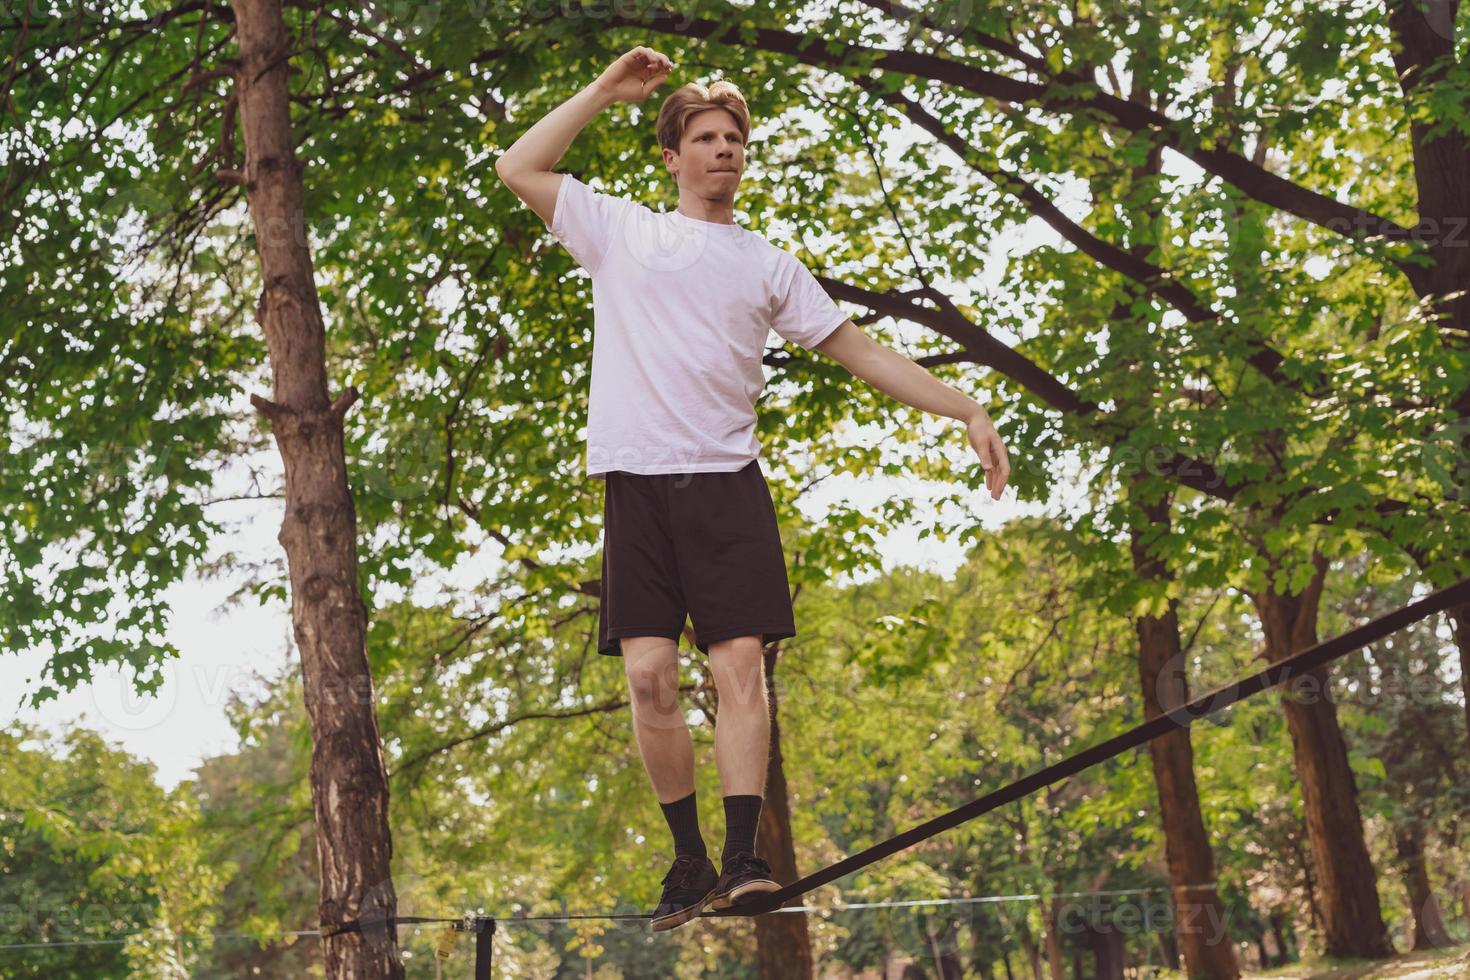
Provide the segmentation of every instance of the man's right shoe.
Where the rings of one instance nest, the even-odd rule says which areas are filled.
[[[664,889],[658,905],[651,916],[652,931],[662,931],[672,929],[685,923],[700,915],[714,894],[719,875],[708,856],[679,855],[662,880]]]
[[[779,891],[781,886],[772,878],[772,870],[766,861],[750,852],[732,854],[729,860],[722,862],[723,868],[710,906],[716,909],[730,908],[754,897]]]

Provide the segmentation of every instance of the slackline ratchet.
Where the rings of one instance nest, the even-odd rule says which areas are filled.
[[[751,916],[776,911],[788,901],[863,868],[908,847],[1129,751],[1173,730],[1190,727],[1194,721],[1223,710],[1248,697],[1314,671],[1358,649],[1450,607],[1470,602],[1470,578],[1466,578],[1333,638],[1304,649],[1256,673],[1204,695],[877,844],[773,892],[731,908],[705,911],[700,917]],[[469,915],[459,920],[402,916],[368,920],[368,925],[380,927],[387,922],[448,922],[452,930],[476,933],[476,980],[489,980],[495,918]],[[363,924],[357,920],[321,929],[322,937],[361,930]],[[645,915],[588,915],[582,916],[549,916],[545,918],[644,919]]]

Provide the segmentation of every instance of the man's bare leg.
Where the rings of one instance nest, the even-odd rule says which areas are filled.
[[[767,863],[756,855],[756,840],[767,772],[771,723],[764,668],[762,636],[752,635],[709,644],[710,665],[720,695],[716,726],[716,755],[724,796],[726,828],[721,857],[721,875],[713,902],[715,908],[722,908],[779,888]]]
[[[624,637],[621,641],[625,670],[628,678],[636,739],[644,765],[660,803],[672,803],[694,792],[694,761],[692,741],[678,697],[678,650],[676,641],[665,637]]]
[[[767,772],[771,720],[767,696],[761,635],[750,635],[709,644],[709,661],[719,694],[715,741],[717,764],[724,796],[745,795],[763,796]]]
[[[692,740],[678,700],[678,653],[676,640],[662,637],[622,638],[621,645],[631,693],[635,732],[642,759],[673,837],[676,859],[663,880],[664,890],[650,918],[654,931],[674,928],[697,917],[714,894],[718,879],[698,825],[698,809],[694,789]]]

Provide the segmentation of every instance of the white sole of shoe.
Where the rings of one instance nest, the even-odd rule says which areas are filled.
[[[684,924],[699,916],[714,896],[714,890],[712,890],[696,903],[682,909],[651,920],[652,931],[664,931],[672,929]]]
[[[741,898],[751,895],[772,893],[780,890],[780,886],[775,881],[768,879],[762,879],[743,883],[724,895],[715,897],[711,903],[711,907],[717,909],[726,909],[738,903]]]

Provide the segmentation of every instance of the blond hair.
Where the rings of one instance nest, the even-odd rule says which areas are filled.
[[[721,79],[707,86],[696,82],[687,83],[669,94],[662,104],[657,117],[656,132],[660,148],[668,148],[677,152],[688,121],[694,114],[710,108],[723,108],[730,112],[737,123],[743,142],[748,142],[750,126],[750,112],[744,96],[733,82]]]

